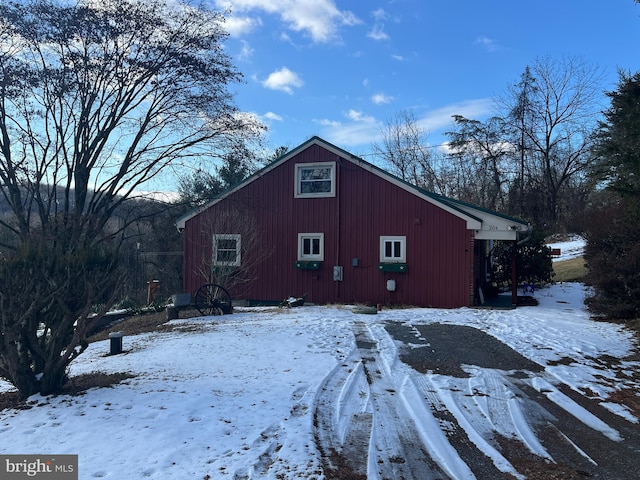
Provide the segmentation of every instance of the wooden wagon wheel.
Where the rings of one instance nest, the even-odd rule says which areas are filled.
[[[232,301],[229,292],[221,286],[216,284],[205,284],[198,289],[195,295],[194,300],[195,306],[202,315],[220,315],[232,313]]]

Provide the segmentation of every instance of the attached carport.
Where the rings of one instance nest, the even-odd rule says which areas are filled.
[[[516,218],[490,211],[468,204],[454,200],[446,199],[448,203],[465,212],[479,221],[480,227],[474,230],[474,293],[482,298],[483,278],[489,272],[486,257],[493,242],[498,241],[507,241],[512,242],[511,285],[511,306],[515,307],[517,303],[517,251],[518,245],[527,241],[531,234],[531,224]]]

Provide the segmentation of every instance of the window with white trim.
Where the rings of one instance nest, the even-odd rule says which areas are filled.
[[[406,263],[406,236],[380,236],[380,262],[387,263]]]
[[[298,233],[298,261],[324,261],[324,233]]]
[[[295,184],[294,197],[299,198],[330,197],[335,197],[335,174],[336,162],[324,162],[322,163],[307,163],[295,165]]]
[[[241,234],[215,234],[213,237],[213,266],[241,266]]]

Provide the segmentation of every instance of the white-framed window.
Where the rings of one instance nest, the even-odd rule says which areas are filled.
[[[321,163],[307,163],[295,165],[295,184],[294,197],[299,198],[330,197],[335,197],[335,176],[336,162],[323,162]]]
[[[380,236],[380,262],[393,263],[406,263],[406,236]]]
[[[241,234],[215,234],[213,237],[213,266],[241,266]]]
[[[324,261],[324,233],[298,233],[298,261]]]

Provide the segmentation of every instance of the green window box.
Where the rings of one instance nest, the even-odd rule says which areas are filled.
[[[320,261],[299,261],[295,262],[295,268],[305,270],[318,270],[322,267],[322,262]]]
[[[378,270],[381,271],[388,272],[403,273],[407,271],[407,263],[378,263]]]

